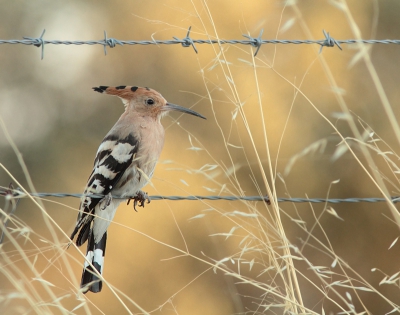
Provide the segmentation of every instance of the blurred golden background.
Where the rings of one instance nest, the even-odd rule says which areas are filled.
[[[40,60],[41,47],[0,44],[0,117],[23,156],[36,191],[81,193],[90,173],[98,145],[124,110],[120,100],[92,92],[91,87],[102,85],[135,85],[155,88],[170,102],[191,108],[206,116],[207,121],[174,113],[163,119],[166,135],[165,146],[151,184],[144,189],[151,195],[227,195],[240,193],[234,175],[246,196],[266,194],[253,147],[235,103],[233,85],[242,104],[256,148],[270,185],[275,186],[277,196],[326,198],[378,197],[382,195],[348,150],[336,160],[331,159],[341,139],[305,98],[296,92],[295,86],[334,124],[344,137],[354,137],[346,120],[337,119],[341,109],[319,58],[325,58],[360,132],[364,132],[360,119],[388,144],[379,144],[382,151],[392,151],[393,160],[397,163],[398,142],[363,59],[357,60],[358,46],[342,44],[343,50],[325,47],[320,55],[318,45],[263,45],[252,67],[254,48],[242,45],[223,45],[224,55],[218,45],[196,44],[197,51],[177,45],[118,46],[108,49],[105,57],[102,45],[45,45],[44,59]],[[143,313],[134,303],[153,314],[282,314],[285,307],[267,309],[261,291],[212,269],[197,257],[212,263],[239,252],[245,230],[238,229],[233,237],[212,234],[229,232],[235,226],[228,213],[248,210],[242,202],[206,201],[153,201],[137,213],[129,206],[121,205],[109,230],[104,276],[118,291],[132,314]],[[263,39],[323,39],[323,28],[336,40],[355,38],[347,13],[329,1],[292,1],[240,1],[109,1],[66,1],[2,1],[0,39],[20,39],[24,36],[38,37],[45,28],[44,38],[54,40],[100,40],[105,29],[110,39],[137,40],[184,38],[190,25],[192,38],[244,39],[242,33],[256,37],[263,28]],[[292,218],[301,219],[308,230],[329,247],[379,292],[395,303],[400,303],[397,285],[379,285],[385,274],[390,276],[399,270],[400,244],[390,246],[400,233],[386,203],[356,203],[332,205],[341,220],[323,211],[325,205],[280,203],[283,225],[288,239],[316,266],[331,266],[334,258],[316,249],[317,245],[312,239],[302,248],[307,235]],[[86,294],[87,305],[76,309],[82,301],[77,296],[83,259],[72,246],[62,259],[52,244],[40,240],[53,238],[39,208],[26,198],[19,203],[15,215],[31,229],[30,240],[17,233],[13,234],[43,280],[50,282],[65,311],[49,307],[52,313],[124,314],[128,312],[106,285],[100,294]],[[12,293],[21,291],[6,273],[20,274],[10,265],[15,265],[44,297],[42,302],[52,304],[54,300],[15,250],[15,245],[6,238],[0,260],[3,272],[0,278],[0,314],[28,313],[31,305],[26,296]],[[348,1],[349,9],[364,39],[400,39],[399,1],[368,1]],[[399,114],[399,45],[368,45],[372,61],[397,118]],[[49,198],[44,203],[47,212],[68,236],[74,227],[79,200],[72,198]],[[336,304],[318,294],[308,280],[298,276],[304,304],[317,313],[340,312]],[[21,166],[5,134],[0,131],[0,163],[29,191],[28,184]],[[399,195],[397,176],[378,153],[370,151],[391,195]],[[358,291],[366,309],[375,315],[390,312],[394,307],[376,294]],[[294,262],[312,280],[318,281],[304,262]],[[1,168],[0,185],[6,186],[14,180]],[[343,295],[350,291],[356,311],[364,310],[352,291],[341,288]],[[298,155],[318,141],[324,144],[308,154]],[[364,165],[368,166],[357,144],[352,142],[352,147]],[[247,276],[256,278],[260,270],[249,272],[249,266],[243,267]],[[55,227],[57,233],[64,249],[68,239]],[[229,260],[225,263],[238,273],[238,266]],[[172,247],[188,251],[192,256],[184,256]],[[273,211],[257,203],[261,212]],[[70,262],[72,269],[65,268],[63,258]],[[284,170],[298,157],[288,173]],[[344,308],[347,302],[334,298]],[[271,158],[273,172],[268,168]],[[21,280],[20,286],[30,287]]]

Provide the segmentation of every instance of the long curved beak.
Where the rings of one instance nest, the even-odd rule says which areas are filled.
[[[166,104],[163,108],[164,111],[169,111],[173,110],[175,111],[179,111],[183,113],[190,114],[199,117],[203,119],[207,119],[204,116],[190,109],[174,104],[170,103],[166,103]]]

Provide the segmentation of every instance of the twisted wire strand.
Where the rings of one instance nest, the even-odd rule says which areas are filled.
[[[169,40],[126,40],[108,39],[107,41],[101,40],[79,41],[55,40],[43,40],[38,42],[34,37],[30,39],[14,40],[8,40],[0,39],[0,44],[12,44],[35,45],[41,44],[64,45],[104,45],[112,48],[116,45],[163,45],[184,44],[187,42],[181,39]],[[200,44],[233,44],[254,45],[254,40],[243,40],[229,39],[214,40],[192,39],[193,43]],[[285,40],[269,39],[260,41],[261,44],[316,44],[323,45],[326,40]],[[358,43],[371,44],[400,44],[400,40],[387,39],[381,40],[364,40],[349,39],[345,40],[336,40],[337,43],[342,44],[354,44]],[[110,40],[115,44],[109,44]]]
[[[214,195],[206,196],[195,195],[189,196],[170,196],[152,195],[154,196],[149,196],[150,200],[169,200],[173,201],[190,200],[210,200],[215,201],[219,200],[234,201],[242,200],[249,201],[266,201],[270,199],[266,196],[212,196]],[[370,203],[381,202],[385,202],[386,198],[330,198],[277,198],[278,202],[307,203],[331,203],[335,204],[340,203],[351,203],[366,202]],[[30,196],[37,197],[50,197],[63,198],[67,197],[80,198],[87,196],[95,198],[103,198],[105,195],[98,195],[94,194],[90,195],[86,195],[77,193],[31,193]],[[15,198],[17,199],[29,196],[21,192],[16,192],[12,195],[0,190],[0,196],[7,196],[7,198]],[[392,196],[390,198],[393,203],[400,202],[400,196]],[[133,199],[135,196],[124,196],[126,197],[112,196],[116,199]]]
[[[183,47],[192,47],[197,54],[199,52],[194,44],[227,44],[236,45],[234,44],[250,45],[256,48],[254,56],[256,56],[262,45],[267,44],[317,44],[321,46],[320,53],[323,47],[332,47],[336,46],[342,51],[340,44],[355,44],[359,43],[370,44],[400,44],[400,40],[387,39],[377,40],[378,39],[366,40],[363,39],[359,40],[355,39],[337,40],[330,36],[329,32],[323,31],[325,39],[319,40],[291,40],[269,39],[262,39],[263,30],[261,30],[258,37],[254,37],[247,35],[243,35],[246,39],[215,39],[211,40],[207,39],[192,39],[190,36],[191,27],[189,27],[185,38],[181,39],[174,36],[172,40],[121,40],[107,37],[107,32],[104,30],[104,39],[100,40],[77,41],[59,40],[52,40],[42,39],[45,32],[44,29],[39,37],[25,37],[21,40],[15,39],[8,40],[0,39],[0,44],[15,44],[32,45],[41,48],[41,57],[43,60],[44,54],[44,46],[48,44],[57,45],[103,45],[105,55],[107,55],[107,47],[113,48],[117,45],[168,45],[179,44]]]

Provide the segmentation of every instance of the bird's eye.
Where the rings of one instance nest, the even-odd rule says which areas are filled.
[[[146,100],[146,104],[148,105],[152,105],[156,102],[151,98],[150,98]]]

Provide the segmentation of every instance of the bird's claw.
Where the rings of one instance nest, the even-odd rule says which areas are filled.
[[[266,205],[271,205],[271,203],[270,199],[268,195],[266,195],[265,197],[264,195],[264,201],[268,204]]]
[[[111,192],[107,194],[100,202],[101,206],[100,207],[101,210],[105,210],[110,204],[112,200],[112,196]]]
[[[129,206],[130,200],[133,200],[133,207],[136,212],[137,212],[136,206],[142,207],[144,208],[145,202],[146,200],[149,204],[151,200],[147,193],[140,190],[136,194],[133,198],[128,199],[127,206],[128,204]]]

